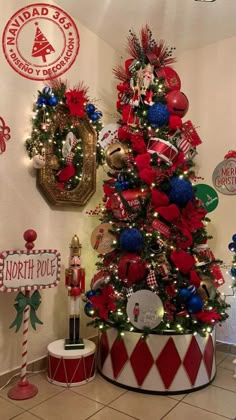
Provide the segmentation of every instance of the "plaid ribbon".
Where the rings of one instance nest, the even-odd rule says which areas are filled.
[[[156,279],[155,272],[154,270],[150,270],[149,274],[148,275],[146,280],[149,287],[151,288],[155,288],[157,287],[157,283]]]

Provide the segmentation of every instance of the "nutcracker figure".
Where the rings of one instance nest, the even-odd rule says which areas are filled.
[[[65,273],[65,284],[67,288],[68,292],[69,312],[69,338],[65,340],[65,349],[83,349],[84,347],[83,339],[80,338],[80,304],[81,296],[85,289],[85,270],[81,266],[80,256],[81,254],[81,244],[79,243],[79,239],[77,235],[74,235],[71,242],[70,249],[71,249],[70,256],[69,267]]]

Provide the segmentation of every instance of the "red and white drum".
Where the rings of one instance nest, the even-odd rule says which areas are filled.
[[[99,347],[98,368],[103,377],[113,383],[135,391],[160,394],[171,394],[191,392],[206,386],[213,380],[216,372],[215,355],[215,333],[209,333],[204,337],[197,335],[188,334],[180,335],[163,335],[149,334],[146,340],[142,340],[142,333],[126,332],[122,338],[119,337],[116,330],[112,328],[100,334],[99,341]]]
[[[94,379],[96,368],[96,346],[92,341],[84,339],[85,348],[77,350],[64,350],[64,340],[61,339],[48,344],[48,374],[47,378],[50,383],[64,387],[78,386],[86,383]]]
[[[159,157],[160,158],[169,165],[171,166],[176,161],[178,153],[178,149],[172,144],[169,142],[159,138],[155,138],[153,137],[149,139],[148,152],[151,154],[156,153]]]

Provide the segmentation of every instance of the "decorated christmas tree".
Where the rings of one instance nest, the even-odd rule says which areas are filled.
[[[104,149],[109,178],[104,181],[104,209],[101,215],[101,223],[92,234],[92,246],[98,253],[97,271],[91,282],[91,290],[86,292],[87,302],[85,306],[85,313],[92,318],[91,324],[103,331],[111,327],[116,328],[120,337],[127,331],[141,332],[144,338],[151,334],[188,334],[204,336],[212,332],[216,323],[224,321],[227,317],[226,309],[228,305],[221,299],[218,288],[223,282],[220,270],[220,261],[216,260],[208,245],[209,236],[206,227],[208,222],[207,211],[197,192],[199,178],[195,175],[193,158],[196,154],[196,149],[202,142],[192,122],[184,118],[187,113],[189,105],[187,97],[181,90],[181,79],[172,67],[175,60],[173,56],[174,49],[166,46],[164,42],[155,40],[150,29],[146,26],[142,29],[139,37],[130,30],[128,38],[127,51],[129,57],[123,65],[114,69],[114,75],[119,81],[117,107],[120,117],[118,124],[111,124],[103,129],[99,140]]]

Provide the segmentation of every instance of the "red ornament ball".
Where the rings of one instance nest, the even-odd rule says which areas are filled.
[[[32,242],[36,240],[37,236],[36,230],[35,232],[33,229],[29,229],[25,231],[23,236],[26,241],[28,242]]]
[[[170,112],[171,115],[176,115],[180,117],[181,118],[185,116],[188,110],[189,106],[189,102],[185,94],[179,90],[175,90],[170,92],[166,95],[167,105],[167,107]]]
[[[146,273],[146,265],[139,255],[132,253],[128,253],[123,255],[120,259],[118,263],[118,275],[120,279],[124,282],[127,287],[129,287],[136,283],[140,281],[145,277]]]

